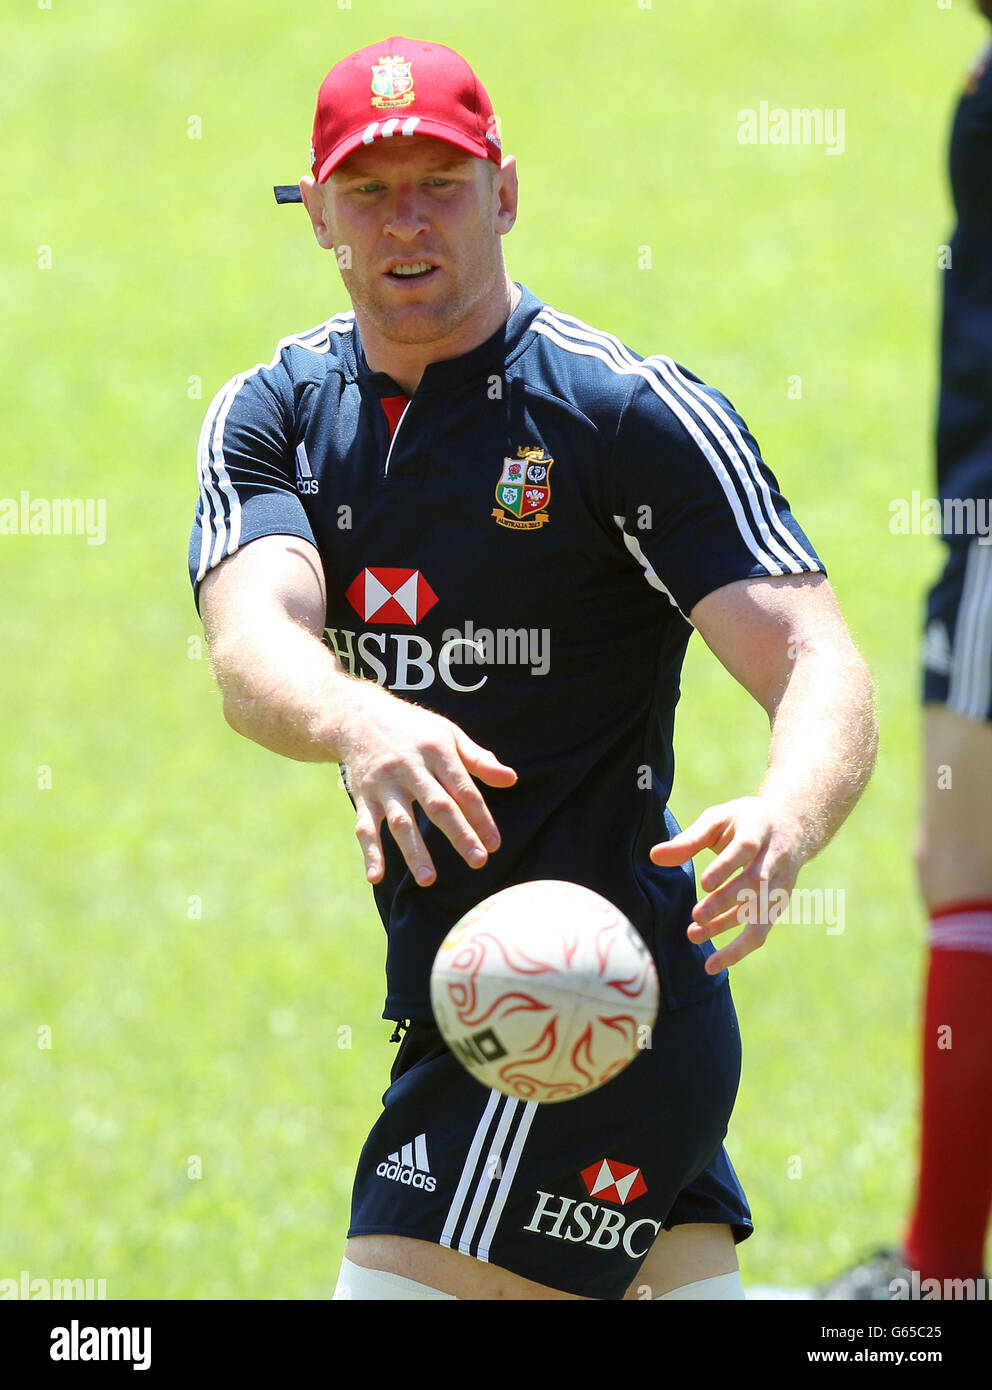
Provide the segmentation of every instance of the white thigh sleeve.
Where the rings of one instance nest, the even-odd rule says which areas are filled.
[[[740,1271],[729,1273],[694,1282],[677,1288],[662,1295],[655,1301],[676,1300],[743,1300],[746,1296],[743,1289]]]
[[[332,1296],[334,1300],[449,1300],[458,1301],[455,1296],[437,1290],[397,1274],[369,1269],[358,1265],[343,1258],[336,1287]]]

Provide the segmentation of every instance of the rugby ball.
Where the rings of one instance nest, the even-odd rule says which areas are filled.
[[[542,880],[512,886],[483,900],[456,923],[439,947],[431,973],[431,1000],[437,1027],[454,1056],[484,1085],[524,1101],[559,1102],[589,1093],[620,1073],[649,1044],[658,1006],[658,977],[652,957],[635,927],[609,900],[571,881]]]

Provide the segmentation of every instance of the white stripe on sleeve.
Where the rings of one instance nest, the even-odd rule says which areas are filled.
[[[350,312],[336,316],[313,329],[281,340],[271,361],[267,364],[261,363],[231,379],[215,396],[207,412],[200,432],[197,450],[201,505],[201,535],[200,560],[196,578],[199,583],[210,568],[239,548],[241,532],[241,503],[237,489],[230,476],[225,457],[224,436],[229,413],[245,383],[260,372],[275,367],[283,350],[289,346],[299,346],[318,353],[326,353],[330,346],[330,335],[353,332],[354,316]]]

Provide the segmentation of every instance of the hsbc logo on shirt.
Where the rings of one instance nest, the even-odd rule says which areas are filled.
[[[353,581],[344,594],[348,602],[363,620],[387,624],[416,625],[438,601],[438,597],[419,570],[390,567],[366,567]]]
[[[451,670],[451,657],[458,644],[449,642],[442,646],[435,661],[432,644],[419,634],[376,631],[355,632],[347,629],[329,628],[325,630],[326,641],[349,674],[370,678],[394,691],[415,692],[429,689],[438,677],[452,690],[466,692],[478,690],[488,678],[484,675],[477,681],[462,681]],[[345,598],[362,621],[389,626],[413,626],[419,623],[439,601],[438,596],[421,572],[412,568],[375,566],[364,568],[345,590]]]
[[[414,692],[426,690],[439,680],[452,691],[469,694],[482,688],[490,677],[479,666],[527,665],[532,675],[544,676],[550,667],[550,631],[542,628],[477,628],[467,619],[463,628],[445,628],[437,650],[427,638],[415,633],[376,631],[357,632],[344,628],[325,628],[325,640],[349,674],[371,679],[393,691]],[[387,627],[414,627],[440,602],[437,594],[420,570],[404,567],[369,566],[363,569],[344,590],[347,602],[363,622]]]
[[[662,1223],[646,1217],[632,1219],[616,1206],[624,1207],[649,1190],[638,1167],[605,1159],[583,1170],[580,1175],[586,1192],[614,1205],[605,1207],[601,1202],[582,1201],[538,1190],[535,1208],[524,1230],[569,1243],[580,1243],[596,1249],[613,1250],[619,1246],[630,1259],[643,1259],[662,1228]]]

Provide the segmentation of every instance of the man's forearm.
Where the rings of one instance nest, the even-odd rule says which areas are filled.
[[[224,717],[238,733],[283,756],[302,761],[341,761],[341,733],[359,705],[377,697],[390,698],[368,682],[348,676],[332,652],[312,632],[294,623],[275,618],[270,621],[256,620],[249,631],[227,634],[210,642],[211,659],[224,701]]]
[[[823,650],[813,645],[802,648],[784,692],[771,714],[772,733],[767,770],[758,793],[780,807],[780,820],[793,824],[798,832],[798,851],[803,861],[810,859],[828,843],[856,804],[870,777],[876,757],[878,740],[872,681],[867,668],[853,646],[840,656],[835,648]]]
[[[350,676],[311,628],[279,615],[268,617],[255,610],[245,622],[207,617],[208,640],[228,722],[237,732],[284,756],[303,761],[334,761],[348,765],[348,789],[356,808],[356,835],[363,851],[367,881],[378,884],[384,877],[383,822],[418,884],[428,887],[438,875],[415,812],[414,802],[472,869],[483,867],[500,843],[499,830],[474,779],[505,789],[516,783],[516,772],[446,718],[396,696],[372,682]]]

